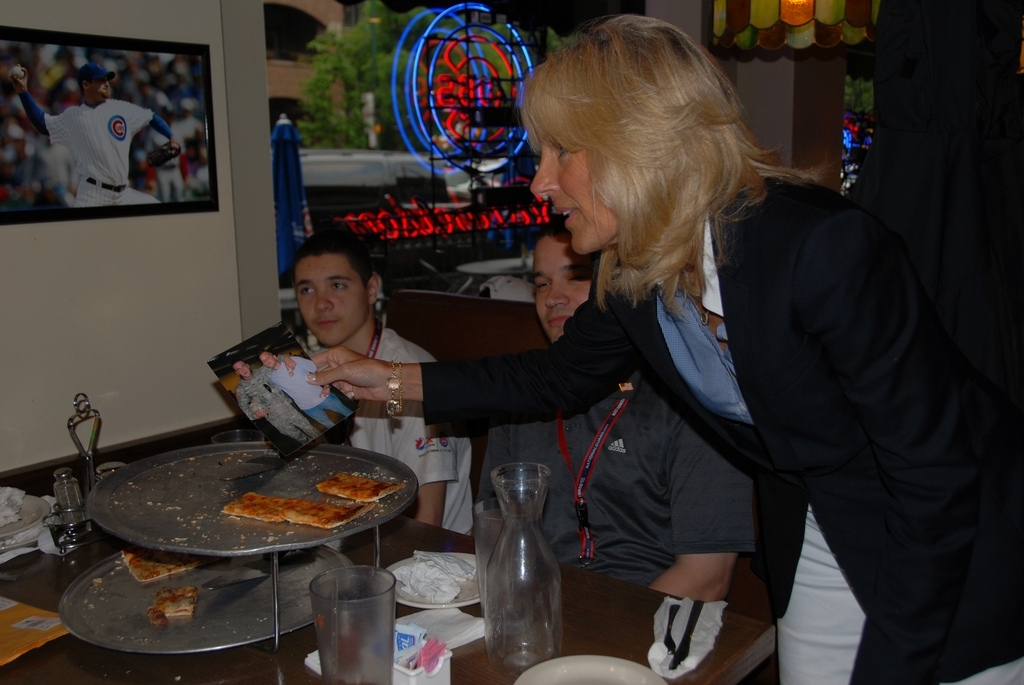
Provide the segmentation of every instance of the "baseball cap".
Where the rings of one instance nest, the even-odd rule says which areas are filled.
[[[505,275],[498,275],[487,280],[479,286],[479,295],[496,299],[534,302],[534,285],[523,278]]]
[[[90,81],[100,79],[111,80],[116,76],[115,72],[107,70],[94,62],[87,62],[80,67],[77,78],[79,85],[86,81]]]

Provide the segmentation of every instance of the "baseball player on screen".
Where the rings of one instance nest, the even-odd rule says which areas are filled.
[[[81,177],[75,200],[75,207],[86,207],[158,203],[155,197],[131,188],[128,181],[130,143],[135,134],[147,125],[167,138],[169,142],[149,155],[150,164],[157,166],[180,154],[180,145],[172,139],[172,133],[166,122],[152,111],[122,100],[111,99],[111,81],[117,75],[93,62],[86,62],[78,71],[77,80],[83,95],[83,105],[69,107],[57,115],[45,114],[28,92],[28,72],[20,66],[11,70],[10,79],[33,126],[53,143],[62,144],[71,150]]]

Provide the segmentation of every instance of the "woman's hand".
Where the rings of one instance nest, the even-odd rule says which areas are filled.
[[[332,384],[352,399],[384,401],[392,399],[392,391],[387,386],[387,382],[392,376],[392,362],[385,360],[377,360],[371,359],[344,347],[338,346],[310,357],[319,370],[314,374],[307,375],[307,382],[318,385]],[[422,399],[421,377],[419,364],[405,363],[396,368],[396,378],[401,381],[403,395],[405,399],[418,401]]]

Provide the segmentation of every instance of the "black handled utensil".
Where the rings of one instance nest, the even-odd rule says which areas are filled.
[[[675,669],[688,655],[693,634],[703,606],[705,602],[694,599],[681,642],[676,650],[669,667],[670,671]]]
[[[675,642],[671,634],[675,618],[679,611],[681,604],[672,604],[669,609],[667,625],[665,630],[664,643],[669,653],[674,653],[676,646]]]

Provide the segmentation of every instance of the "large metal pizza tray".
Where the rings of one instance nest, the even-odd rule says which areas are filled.
[[[152,581],[137,582],[118,553],[101,561],[79,576],[68,588],[60,601],[59,614],[62,622],[72,634],[88,643],[121,651],[146,653],[179,654],[217,650],[275,638],[273,585],[271,577],[212,590],[203,589],[202,584],[241,565],[262,559],[261,554],[254,557],[233,557]],[[312,614],[308,587],[313,577],[323,571],[352,564],[345,556],[327,547],[317,547],[302,554],[301,563],[289,564],[285,561],[279,571],[278,584],[281,634],[311,624]],[[150,624],[147,611],[160,587],[189,585],[199,587],[195,612],[191,618],[170,618],[170,625],[159,627]]]
[[[135,544],[161,550],[221,556],[236,556],[314,547],[378,525],[398,515],[413,501],[419,484],[411,468],[389,456],[356,448],[328,445],[319,446],[281,468],[233,481],[220,480],[221,475],[231,471],[242,461],[265,454],[268,449],[264,442],[215,444],[184,448],[144,459],[122,467],[98,483],[88,496],[88,511],[94,522],[115,536]],[[404,483],[406,487],[379,500],[375,508],[352,521],[330,530],[287,523],[268,523],[221,514],[223,506],[249,492],[275,496],[304,498],[315,502],[339,504],[352,502],[320,493],[314,485],[342,470],[375,479]]]

